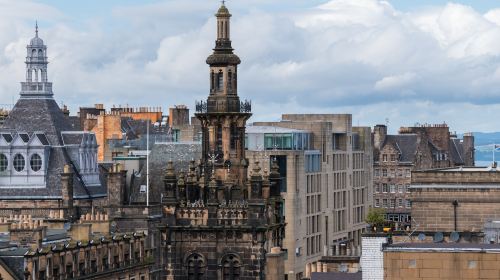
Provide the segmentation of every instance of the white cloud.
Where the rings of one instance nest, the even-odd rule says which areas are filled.
[[[495,130],[495,117],[485,118],[486,111],[494,116],[500,103],[500,8],[483,14],[467,6],[452,3],[442,6],[411,12],[400,12],[385,1],[369,0],[332,0],[314,8],[289,11],[276,9],[278,1],[236,2],[228,4],[233,14],[233,46],[243,62],[239,74],[239,87],[242,98],[253,99],[255,120],[276,119],[281,113],[306,112],[354,113],[361,125],[371,125],[389,118],[394,126],[413,124],[417,122],[451,122],[457,130],[474,130],[474,124],[484,130]],[[77,107],[96,103],[141,105],[166,107],[183,103],[193,108],[195,99],[205,98],[208,93],[208,67],[204,61],[213,48],[215,37],[214,5],[206,1],[190,0],[174,0],[130,7],[117,7],[108,18],[89,19],[79,24],[73,24],[70,17],[50,6],[26,0],[12,2],[0,0],[0,96],[0,103],[9,103],[19,90],[19,83],[24,77],[25,46],[33,32],[32,21],[42,14],[40,35],[49,46],[49,77],[54,83],[56,98],[69,104],[74,113]],[[272,11],[264,9],[270,5],[274,7]]]
[[[412,73],[406,73],[399,75],[387,76],[380,80],[375,83],[375,90],[380,91],[382,91],[398,89],[405,88],[403,87],[408,86],[415,81],[416,77],[416,74]]]

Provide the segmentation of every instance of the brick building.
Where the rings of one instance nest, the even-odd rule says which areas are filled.
[[[372,186],[371,182],[372,166],[372,151],[369,127],[352,127],[352,116],[348,114],[284,114],[281,122],[257,122],[247,129],[247,153],[251,162],[257,159],[269,163],[270,158],[275,158],[279,164],[282,180],[281,195],[284,200],[284,210],[287,233],[283,242],[288,254],[284,269],[288,272],[288,279],[299,279],[327,269],[326,264],[321,262],[323,256],[335,256],[345,258],[360,256],[360,238],[366,227],[364,220],[368,209],[372,204]]]
[[[413,171],[425,169],[461,166],[474,166],[474,139],[471,133],[464,134],[463,139],[459,139],[449,131],[449,127],[445,124],[440,125],[425,125],[413,127],[401,127],[398,135],[388,135],[386,125],[376,125],[373,132],[374,160],[374,206],[386,209],[386,216],[388,220],[397,222],[404,227],[410,225],[411,215],[411,205],[409,188]]]

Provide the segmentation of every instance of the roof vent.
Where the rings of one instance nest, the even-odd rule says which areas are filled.
[[[436,243],[439,243],[443,241],[444,237],[443,233],[442,232],[439,232],[435,233],[433,237],[433,241]]]
[[[452,232],[450,235],[450,240],[453,242],[458,242],[460,238],[460,236],[458,232]]]

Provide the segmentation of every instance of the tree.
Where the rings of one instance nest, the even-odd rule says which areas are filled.
[[[385,219],[384,216],[385,212],[383,209],[379,208],[370,208],[369,210],[365,221],[373,227],[376,227],[381,226],[385,223]]]

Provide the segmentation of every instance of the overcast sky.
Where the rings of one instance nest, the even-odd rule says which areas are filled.
[[[242,99],[252,99],[254,115],[250,121],[279,120],[282,113],[352,113],[354,125],[371,126],[388,121],[393,132],[400,126],[422,123],[448,123],[455,131],[500,131],[500,1],[465,0],[452,2],[433,0],[396,0],[390,1],[358,0],[231,0],[226,4],[233,15],[232,22],[233,47],[242,60],[239,73],[239,93]],[[40,36],[48,46],[49,78],[54,84],[55,97],[59,103],[67,104],[75,115],[78,107],[102,103],[107,105],[161,106],[165,109],[176,104],[185,104],[193,109],[195,100],[205,99],[208,94],[208,66],[204,63],[215,43],[215,14],[220,2],[204,0],[94,0],[78,1],[56,0],[37,1],[19,0],[0,0],[0,103],[8,104],[17,99],[25,68],[26,44],[34,34],[35,19],[39,22]]]

